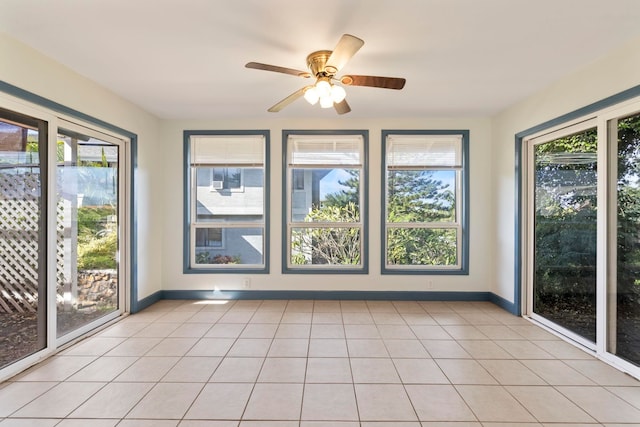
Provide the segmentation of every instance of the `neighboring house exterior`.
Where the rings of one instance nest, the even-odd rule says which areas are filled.
[[[320,182],[331,170],[292,169],[292,174],[290,187],[292,192],[291,197],[291,215],[292,221],[299,222],[303,222],[312,209],[321,206],[320,189]]]
[[[196,196],[197,204],[197,217],[199,222],[211,222],[212,224],[226,222],[258,222],[262,220],[263,216],[264,173],[262,168],[238,168],[198,167],[197,172],[197,192]],[[263,245],[262,240],[262,229],[258,227],[254,228],[243,227],[241,228],[199,228],[196,233],[196,256],[207,253],[212,260],[217,256],[224,257],[239,257],[242,264],[262,264]]]
[[[197,172],[197,221],[214,223],[230,222],[247,223],[260,221],[263,215],[263,189],[264,185],[263,168],[238,168],[198,167]],[[260,228],[201,228],[196,233],[196,255],[208,253],[209,258],[222,257],[239,257],[241,264],[258,264],[262,262],[262,234]],[[291,201],[292,217],[293,221],[304,221],[313,206],[320,206],[320,181],[330,170],[315,170],[295,169],[293,172]]]

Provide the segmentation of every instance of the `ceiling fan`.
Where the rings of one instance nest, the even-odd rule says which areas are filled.
[[[278,112],[300,97],[304,97],[310,104],[314,105],[319,102],[322,108],[329,108],[333,106],[338,114],[349,113],[351,109],[345,98],[346,93],[343,87],[333,83],[337,81],[344,85],[351,86],[365,86],[401,90],[407,81],[403,78],[359,75],[344,75],[338,78],[336,75],[363,45],[364,41],[359,38],[349,34],[344,34],[341,38],[333,51],[323,50],[313,52],[307,56],[307,65],[310,72],[249,61],[244,67],[248,68],[283,73],[305,78],[315,77],[315,84],[305,86],[285,98],[268,109],[269,112]]]

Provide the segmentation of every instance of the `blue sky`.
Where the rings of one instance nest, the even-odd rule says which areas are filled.
[[[321,200],[325,199],[326,195],[339,192],[341,190],[345,190],[349,188],[340,184],[339,181],[347,181],[350,177],[349,173],[343,169],[333,169],[328,174],[321,179],[320,184],[320,194]],[[434,179],[441,181],[444,185],[448,185],[448,190],[455,191],[455,172],[451,171],[432,171]]]

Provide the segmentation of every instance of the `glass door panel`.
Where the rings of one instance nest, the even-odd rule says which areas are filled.
[[[590,342],[596,341],[596,246],[597,136],[596,127],[533,145],[533,244],[533,313]]]
[[[119,310],[119,266],[118,260],[119,234],[119,145],[70,130],[60,129],[58,133],[57,145],[57,241],[57,336],[61,337]]]
[[[0,109],[0,369],[8,365],[46,348],[47,343],[46,330],[46,276],[45,261],[46,247],[44,220],[46,216],[45,190],[46,186],[46,150],[47,140],[45,122]]]
[[[640,367],[640,113],[631,116],[610,122],[609,126],[612,179],[612,193],[615,199],[611,203],[615,207],[610,228],[613,265],[609,272],[608,291],[608,320],[607,351]]]

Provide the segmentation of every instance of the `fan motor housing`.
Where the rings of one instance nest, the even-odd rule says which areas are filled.
[[[318,77],[325,76],[333,76],[337,70],[328,70],[326,67],[326,63],[333,51],[327,50],[322,50],[320,51],[316,51],[308,55],[307,59],[307,63],[309,68],[314,76]]]

